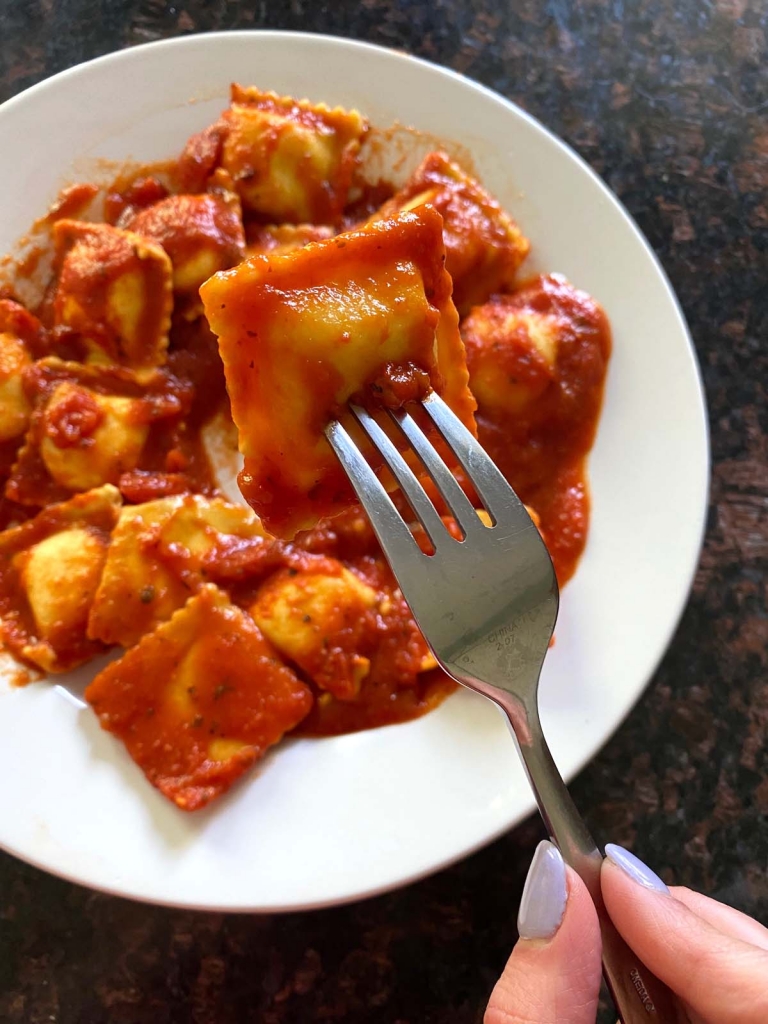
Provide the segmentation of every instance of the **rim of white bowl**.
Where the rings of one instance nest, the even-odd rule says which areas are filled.
[[[241,39],[251,37],[299,40],[305,43],[325,42],[356,50],[368,50],[396,61],[423,65],[432,71],[460,82],[466,87],[511,110],[542,135],[589,176],[635,236],[652,262],[675,312],[680,327],[687,343],[688,359],[698,386],[698,414],[701,422],[703,443],[702,492],[698,520],[695,553],[678,599],[676,613],[672,616],[657,657],[608,733],[593,745],[587,745],[587,751],[566,774],[565,781],[569,783],[592,761],[615,734],[635,707],[652,680],[671,644],[689,600],[705,537],[711,472],[711,445],[705,393],[701,371],[692,337],[679,300],[659,258],[623,203],[592,168],[572,147],[525,110],[496,91],[443,65],[388,47],[329,34],[265,29],[250,29],[190,34],[127,47],[80,63],[47,77],[0,104],[0,113],[27,102],[38,93],[63,80],[76,78],[103,64],[129,63],[148,49],[181,50],[204,39]],[[293,906],[262,908],[165,900],[90,881],[76,872],[63,870],[0,842],[0,848],[28,864],[63,880],[110,895],[161,906],[211,912],[244,913],[294,913],[343,905],[384,894],[417,882],[464,859],[487,846],[528,818],[536,810],[532,795],[528,809],[516,815],[502,827],[424,870],[412,873],[397,880],[359,893]]]

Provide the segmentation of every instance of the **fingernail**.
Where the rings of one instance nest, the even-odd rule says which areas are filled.
[[[549,841],[541,841],[537,847],[525,883],[518,916],[518,932],[522,939],[547,939],[553,937],[560,925],[565,911],[567,896],[567,889],[565,865],[559,850]]]
[[[605,855],[611,862],[621,869],[633,880],[646,888],[651,889],[669,895],[670,891],[667,886],[660,877],[631,852],[615,844],[607,844],[605,848]]]

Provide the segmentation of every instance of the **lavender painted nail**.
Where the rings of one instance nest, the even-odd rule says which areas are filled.
[[[549,841],[541,841],[537,847],[525,883],[518,916],[518,931],[522,939],[548,939],[553,937],[560,926],[565,910],[567,898],[567,889],[565,865],[559,850]]]
[[[660,877],[631,852],[615,844],[607,844],[605,848],[605,855],[611,862],[621,869],[633,880],[644,887],[653,890],[669,895],[669,889]]]

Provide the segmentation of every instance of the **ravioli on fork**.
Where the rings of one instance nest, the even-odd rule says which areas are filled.
[[[469,389],[465,355],[445,261],[441,216],[431,206],[425,206],[278,256],[255,256],[231,270],[214,275],[201,289],[206,316],[218,339],[245,466],[238,479],[244,495],[270,532],[287,539],[325,517],[343,512],[354,501],[348,481],[322,432],[331,418],[344,418],[346,404],[352,397],[369,405],[396,407],[434,388],[472,430],[475,402]]]

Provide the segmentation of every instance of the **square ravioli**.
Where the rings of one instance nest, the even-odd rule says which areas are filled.
[[[112,529],[117,518],[121,495],[110,485],[77,496],[66,503],[49,506],[33,519],[0,534],[0,638],[11,653],[48,672],[64,672],[86,661],[104,648],[86,635],[86,625],[106,557]]]
[[[54,226],[53,232],[58,276],[53,305],[54,325],[76,335],[91,362],[125,365],[137,371],[145,371],[165,363],[173,301],[173,270],[171,261],[161,245],[136,233],[107,225],[60,219]]]
[[[599,395],[590,395],[590,391],[603,379],[610,350],[610,334],[605,313],[595,300],[572,285],[562,275],[542,275],[526,282],[524,286],[510,295],[498,295],[484,305],[477,307],[462,321],[461,330],[465,344],[473,391],[483,415],[514,420],[523,437],[539,453],[556,453],[556,445],[540,438],[534,446],[532,442],[532,429],[552,421],[569,434],[579,429],[579,417],[591,402],[600,401]]]
[[[562,325],[558,317],[526,308],[517,295],[499,296],[481,306],[474,307],[461,324],[461,332],[465,345],[472,389],[482,413],[512,416],[527,414],[555,380],[557,356]]]
[[[339,218],[345,204],[361,141],[367,129],[367,122],[358,112],[329,107],[233,84],[230,109],[223,114],[224,133],[220,164],[231,175],[246,210],[274,220],[293,222],[331,223]]]
[[[209,194],[191,195],[171,195],[133,215],[126,225],[129,230],[161,245],[171,261],[173,269],[173,286],[178,299],[196,298],[200,285],[215,272],[235,265],[244,257],[245,239],[239,198],[233,193],[223,188]]]
[[[159,623],[168,619],[206,579],[219,579],[227,574],[227,565],[233,554],[242,561],[245,550],[264,547],[263,529],[250,509],[215,498],[206,498],[200,495],[177,495],[122,508],[88,621],[88,635],[107,643],[130,647]]]
[[[25,433],[31,413],[31,405],[24,391],[22,373],[44,350],[42,326],[37,318],[18,303],[10,299],[0,299],[0,446],[19,438]],[[0,474],[2,474],[2,460],[0,456]]]
[[[51,357],[39,361],[25,370],[23,377],[24,390],[33,407],[29,428],[6,486],[6,497],[21,504],[35,505],[64,500],[72,494],[110,483],[118,485],[121,475],[135,469],[143,459],[148,442],[190,408],[191,390],[166,371],[156,370],[140,379],[131,371],[118,367],[92,366]]]
[[[461,315],[465,314],[473,306],[486,301],[492,293],[512,286],[517,270],[529,251],[529,242],[496,200],[473,178],[443,153],[437,152],[428,155],[401,190],[374,215],[374,219],[391,217],[396,211],[413,209],[425,203],[431,204],[443,216],[446,253],[446,268],[453,279],[453,299]]]
[[[21,372],[34,361],[24,340],[11,332],[0,331],[0,443],[11,441],[24,435],[31,415],[31,404],[24,391]]]
[[[149,781],[182,810],[195,811],[222,794],[258,759],[306,716],[312,705],[311,691],[277,656],[252,619],[233,604],[213,584],[208,584],[171,618],[98,675],[84,694],[94,709],[103,728],[120,738]]]
[[[242,492],[269,531],[286,538],[352,505],[352,489],[322,431],[330,420],[342,414],[348,400],[354,396],[369,404],[401,404],[434,388],[472,430],[475,402],[469,390],[465,356],[444,259],[441,217],[434,209],[426,207],[282,255],[253,257],[232,270],[214,276],[200,289],[208,320],[218,338],[244,465],[239,481]],[[400,388],[391,383],[401,376]]]
[[[361,684],[370,671],[370,658],[359,651],[375,635],[379,596],[373,588],[336,560],[325,559],[319,568],[299,571],[293,568],[282,569],[260,587],[255,602],[247,609],[262,631],[281,653],[300,667],[318,686],[341,700],[353,700],[358,696]]]

